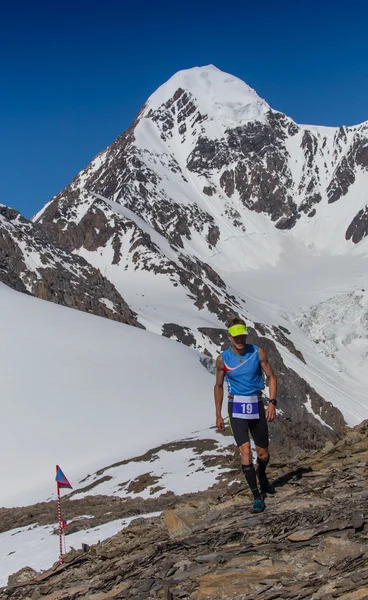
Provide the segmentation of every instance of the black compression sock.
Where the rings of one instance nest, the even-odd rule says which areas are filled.
[[[260,482],[264,481],[266,478],[266,468],[268,464],[270,459],[269,454],[266,460],[261,459],[257,456],[258,470],[258,477]]]
[[[255,499],[260,498],[260,493],[258,489],[257,483],[256,474],[253,463],[249,465],[242,465],[242,469],[248,484],[250,488]]]

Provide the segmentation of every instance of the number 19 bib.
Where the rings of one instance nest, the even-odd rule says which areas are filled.
[[[233,418],[250,419],[260,419],[259,410],[259,401],[258,396],[237,396],[235,395],[232,402],[233,406],[233,410],[232,414]]]

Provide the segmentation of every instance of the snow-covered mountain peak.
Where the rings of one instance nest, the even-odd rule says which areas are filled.
[[[236,77],[222,71],[213,65],[208,65],[179,71],[153,93],[146,104],[143,116],[147,116],[164,105],[177,94],[179,89],[189,93],[196,103],[201,113],[210,117],[241,124],[245,121],[261,117],[270,107],[255,91],[243,81]]]
[[[151,96],[130,128],[96,158],[34,218],[34,222],[59,246],[82,257],[109,280],[137,314],[140,322],[151,331],[179,340],[215,356],[221,342],[216,332],[232,313],[241,313],[251,322],[284,327],[296,341],[300,332],[289,327],[290,309],[280,315],[270,304],[284,272],[286,296],[292,298],[291,310],[308,315],[309,308],[321,301],[311,292],[320,276],[328,299],[331,274],[326,260],[335,256],[359,258],[359,271],[350,279],[350,266],[338,278],[350,282],[342,291],[333,283],[330,296],[351,291],[351,283],[367,288],[361,277],[366,270],[364,259],[368,246],[368,129],[365,123],[355,127],[330,128],[299,125],[287,116],[273,109],[242,81],[210,65],[179,72]],[[312,263],[316,266],[304,295],[298,293],[299,280]],[[346,375],[347,388],[361,398],[361,389],[348,371]],[[318,381],[315,387],[326,398],[336,403],[336,390],[320,389]],[[270,280],[275,282],[257,295],[257,283]],[[281,345],[288,348],[289,342],[278,335]],[[321,367],[318,353],[314,371]]]

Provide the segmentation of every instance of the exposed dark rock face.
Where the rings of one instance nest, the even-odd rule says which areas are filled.
[[[246,207],[270,215],[273,221],[285,216],[290,217],[297,209],[289,191],[292,186],[292,179],[287,163],[288,155],[282,144],[285,138],[283,114],[269,112],[267,124],[256,122],[227,131],[224,139],[216,140],[200,137],[196,146],[188,158],[187,166],[189,170],[198,173],[209,173],[215,171],[223,170],[220,180],[220,185],[230,199],[236,189],[239,193],[239,196]],[[235,170],[228,170],[228,165],[236,163]]]
[[[286,335],[290,335],[290,332],[281,326],[277,327],[274,326],[270,327],[266,325],[259,323],[255,323],[254,326],[257,331],[263,336],[268,335],[277,341],[286,348],[300,360],[305,364],[305,360],[302,353],[298,350],[296,348],[294,344]]]
[[[5,249],[4,256],[2,251],[0,254],[2,255],[0,259],[0,281],[15,290],[25,293],[29,293],[26,287],[22,281],[19,275],[12,270],[10,263],[8,259],[8,254]]]
[[[333,203],[340,199],[342,196],[346,195],[348,191],[350,186],[354,183],[355,179],[354,164],[351,154],[342,159],[337,169],[334,177],[329,186],[327,190],[328,196],[328,202]]]
[[[345,196],[356,180],[357,167],[368,172],[368,141],[366,135],[366,131],[364,138],[360,132],[355,134],[353,141],[346,155],[341,160],[327,189],[328,198],[328,202],[333,203]],[[346,133],[344,128],[341,128],[337,137],[336,144],[342,139],[346,144]],[[364,130],[364,125],[360,128]]]
[[[355,244],[359,243],[362,239],[368,235],[368,206],[366,206],[365,209],[360,210],[354,218],[348,228],[346,232],[346,240],[352,240]]]
[[[220,349],[224,349],[228,344],[228,335],[226,329],[221,329],[205,327],[199,327],[198,331],[209,338],[215,346],[219,347]]]
[[[203,193],[207,195],[208,196],[212,196],[215,191],[216,193],[216,188],[214,188],[210,186],[204,186],[203,191]]]
[[[300,216],[300,215],[295,214],[288,217],[281,217],[277,223],[276,222],[276,227],[279,229],[283,230],[292,229]]]
[[[218,226],[216,225],[211,224],[208,231],[206,238],[210,248],[212,248],[212,246],[216,246],[218,241],[220,237],[220,230]]]
[[[68,253],[52,243],[43,229],[26,220],[16,211],[0,204],[0,280],[17,291],[25,292],[39,298],[129,324],[138,325],[136,317],[111,282],[104,278],[101,273],[82,258]]]
[[[162,328],[162,335],[169,338],[174,339],[188,346],[192,347],[196,347],[196,342],[195,338],[188,327],[183,327],[174,323],[165,323]]]
[[[229,198],[234,194],[235,188],[234,172],[231,170],[232,171],[225,170],[222,174],[220,180],[220,185],[221,187]]]

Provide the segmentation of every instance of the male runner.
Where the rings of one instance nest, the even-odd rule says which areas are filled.
[[[225,430],[224,420],[221,415],[224,379],[226,379],[228,391],[228,413],[232,432],[239,448],[243,472],[254,497],[253,513],[263,512],[265,508],[264,498],[269,494],[274,494],[275,490],[268,480],[266,474],[266,468],[269,461],[269,447],[268,424],[276,418],[276,403],[277,379],[268,361],[265,351],[255,345],[246,344],[247,328],[243,319],[235,318],[229,323],[228,332],[231,347],[218,356],[216,363],[216,382],[214,390],[216,411],[216,425],[219,430]],[[252,436],[256,447],[258,468],[257,473],[261,490],[258,489],[256,474],[252,460],[252,454],[250,445],[249,432]],[[262,374],[262,370],[269,379],[269,399],[267,409],[265,410],[262,397],[262,391],[265,386]]]

